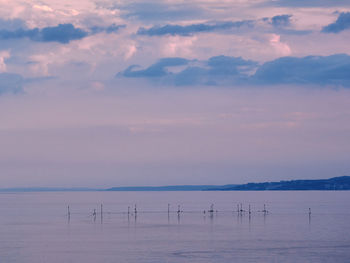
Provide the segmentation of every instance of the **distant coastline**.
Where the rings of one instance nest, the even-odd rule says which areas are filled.
[[[323,190],[327,191],[332,190],[350,190],[350,176],[344,176],[340,177],[336,177],[328,179],[302,180],[296,180],[273,182],[251,183],[236,185],[228,185],[217,187],[210,188],[206,190],[217,191],[277,191],[300,190]]]
[[[350,176],[344,176],[340,177],[336,177],[328,179],[302,180],[294,180],[274,182],[251,183],[243,184],[232,184],[217,186],[212,185],[172,186],[148,187],[114,187],[105,190],[108,191],[277,191],[300,190],[350,190]]]
[[[120,191],[118,192],[127,191],[290,191],[297,190],[301,191],[316,190],[328,191],[335,190],[350,190],[350,176],[343,176],[339,177],[335,177],[327,179],[301,180],[294,180],[274,182],[249,183],[243,184],[213,185],[181,185],[159,186],[114,187],[105,189],[93,188],[74,188],[52,187],[39,187],[17,188],[6,188],[0,189],[0,192],[56,192],[63,191],[67,192],[72,191],[76,192],[89,191]]]

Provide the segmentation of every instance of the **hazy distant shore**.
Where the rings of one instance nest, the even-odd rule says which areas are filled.
[[[0,189],[0,192],[47,192],[70,191],[80,192],[87,191],[282,191],[299,190],[303,191],[312,190],[322,190],[326,191],[335,190],[350,190],[350,176],[343,176],[341,177],[336,177],[328,179],[304,180],[296,180],[273,182],[252,183],[242,184],[214,185],[181,185],[159,186],[139,186],[102,188],[75,188],[53,187],[39,187],[17,188],[4,188]]]

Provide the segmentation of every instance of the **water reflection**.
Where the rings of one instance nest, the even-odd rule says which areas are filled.
[[[104,202],[100,210],[100,205],[96,206],[96,194],[92,193],[39,194],[3,195],[7,200],[1,202],[2,212],[0,217],[0,245],[0,261],[25,263],[47,262],[53,263],[68,262],[117,262],[155,262],[189,262],[188,258],[182,258],[177,255],[191,255],[191,261],[208,263],[214,261],[218,263],[235,262],[284,262],[287,250],[289,262],[333,262],[329,252],[323,247],[335,247],[331,255],[341,262],[347,262],[350,257],[348,224],[350,216],[349,192],[325,193],[294,193],[293,198],[290,193],[268,193],[254,193],[257,197],[237,206],[227,201],[231,194],[235,200],[245,200],[248,193],[181,193],[181,199],[179,193],[166,193],[160,203],[160,193],[133,193],[134,199],[122,193],[100,193]],[[315,213],[304,203],[309,202],[312,197],[313,206],[324,209],[322,217],[319,212]],[[108,203],[112,198],[116,200],[124,199],[132,204],[126,213],[126,203],[112,202]],[[167,202],[181,203],[177,213],[175,205],[172,212]],[[75,200],[73,209],[68,209],[67,200]],[[146,200],[139,203],[135,214],[134,200]],[[273,257],[268,257],[266,251],[274,251]],[[267,201],[268,206],[263,207],[262,198]],[[139,248],[130,254],[130,248]],[[168,256],[177,254],[175,259]],[[174,194],[173,199],[165,199]],[[289,194],[289,200],[283,199]],[[256,210],[254,204],[260,204]],[[187,211],[181,211],[184,205]],[[215,208],[209,204],[215,203]],[[267,212],[269,208],[273,213]],[[162,207],[161,211],[156,209]]]

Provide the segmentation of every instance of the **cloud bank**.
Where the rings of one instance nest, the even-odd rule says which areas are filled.
[[[325,7],[344,6],[348,6],[350,5],[349,1],[345,0],[310,0],[306,1],[302,0],[276,0],[274,1],[267,1],[262,3],[262,5],[273,6],[294,7]]]
[[[291,24],[290,17],[291,19],[292,15],[283,14],[285,15],[278,15],[271,18],[271,22],[273,26],[279,27],[288,26]]]
[[[172,84],[179,86],[190,85],[216,85],[223,82],[237,80],[248,77],[247,72],[256,67],[257,63],[250,60],[245,60],[240,57],[216,56],[204,61],[192,60],[192,61],[181,58],[170,58],[162,59],[145,69],[141,70],[135,70],[135,66],[131,66],[124,71],[116,75],[119,76],[123,76],[128,78],[143,77],[143,78],[162,79],[165,83]],[[168,69],[175,66],[187,66],[183,69],[174,73]]]
[[[344,13],[340,13],[336,21],[324,27],[323,26],[322,32],[327,33],[338,33],[345,30],[350,29],[350,12],[342,12]]]
[[[204,23],[187,25],[186,26],[176,25],[154,26],[147,29],[143,27],[140,28],[137,33],[140,35],[156,36],[169,35],[192,36],[194,33],[209,32],[224,30],[228,30],[236,28],[240,28],[244,26],[252,27],[254,24],[254,20],[244,20],[242,21],[238,21],[234,22],[230,21],[226,22]]]
[[[88,34],[87,32],[79,28],[75,28],[73,24],[59,24],[58,26],[50,27],[45,27],[41,29],[37,28],[31,29],[25,29],[21,28],[13,31],[4,29],[0,30],[0,39],[2,40],[15,39],[28,38],[33,41],[42,42],[58,42],[64,44],[66,44],[73,40],[81,39],[87,36]]]
[[[256,72],[253,77],[254,83],[261,84],[315,84],[322,85],[331,84],[340,85],[346,87],[350,87],[350,56],[343,54],[336,54],[338,55],[324,56],[309,56],[301,58],[291,57],[284,57],[263,64]]]
[[[266,85],[283,84],[291,84],[332,85],[338,85],[346,87],[350,87],[350,55],[342,54],[328,56],[309,56],[300,58],[296,57],[284,57],[264,63],[261,65],[254,61],[244,59],[240,57],[218,56],[210,58],[206,61],[191,61],[179,58],[167,58],[159,61],[145,69],[139,70],[135,70],[135,66],[132,66],[117,75],[129,78],[139,77],[159,80],[165,83],[172,85],[184,86],[189,85],[207,85],[230,84]],[[186,66],[182,70],[175,72],[168,70],[172,66]]]
[[[110,33],[116,32],[121,28],[125,27],[125,25],[115,25],[115,24],[105,27],[95,26],[90,28],[90,32],[76,27],[72,24],[60,24],[56,26],[40,28],[28,29],[21,27],[14,30],[8,29],[0,29],[0,40],[4,40],[17,39],[27,38],[33,41],[40,42],[57,42],[63,44],[68,44],[70,41],[83,39],[84,38],[91,34],[95,34],[103,32]],[[20,22],[15,20],[11,23],[9,22],[5,24],[13,27],[17,25],[22,25]]]
[[[133,70],[138,67],[137,65],[133,65],[127,68],[122,74],[123,76],[128,77],[136,78],[139,77],[152,78],[157,77],[161,77],[165,76],[169,74],[168,67],[177,66],[187,65],[189,61],[189,60],[181,58],[165,58],[161,59],[157,62],[149,67],[143,70]]]

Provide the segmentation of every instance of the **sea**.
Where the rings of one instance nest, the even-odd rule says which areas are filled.
[[[0,193],[0,263],[118,263],[129,262],[141,263],[216,262],[350,262],[350,191],[245,191],[143,192],[22,192]]]

